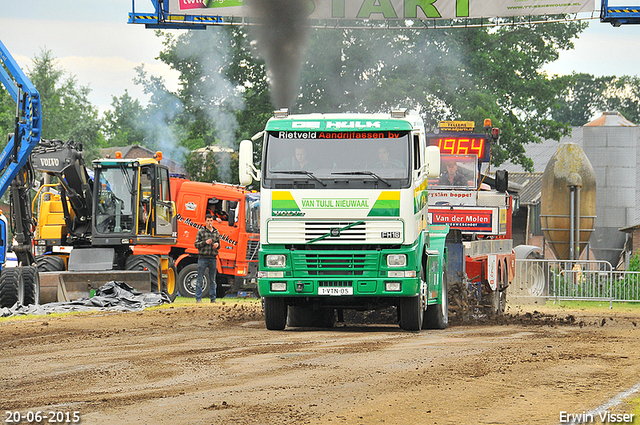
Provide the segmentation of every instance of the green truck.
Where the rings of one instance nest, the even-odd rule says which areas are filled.
[[[342,320],[344,310],[351,309],[361,311],[397,307],[399,324],[402,329],[415,331],[428,328],[444,329],[448,325],[445,241],[449,226],[428,226],[427,179],[439,176],[440,154],[437,147],[427,147],[423,122],[419,116],[398,109],[386,114],[322,114],[292,115],[281,109],[268,121],[263,136],[261,171],[253,165],[253,141],[245,140],[240,144],[239,171],[241,184],[248,185],[255,179],[261,181],[261,226],[258,281],[259,294],[263,298],[266,326],[269,330],[283,330],[286,326],[332,327],[336,319]]]

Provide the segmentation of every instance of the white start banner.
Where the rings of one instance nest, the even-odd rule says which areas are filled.
[[[594,0],[299,0],[304,2],[308,11],[307,15],[311,19],[383,20],[408,19],[436,19],[481,18],[562,14],[568,13],[591,12],[595,10]],[[248,5],[250,1],[240,0],[169,0],[169,13],[177,15],[207,15],[227,17],[252,17],[252,9]]]

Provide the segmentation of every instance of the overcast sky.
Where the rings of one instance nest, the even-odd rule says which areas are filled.
[[[43,48],[49,49],[58,60],[60,66],[77,78],[79,84],[92,88],[90,99],[102,112],[110,107],[112,95],[121,96],[127,88],[132,96],[147,101],[141,89],[132,82],[135,75],[134,67],[143,63],[151,74],[164,76],[170,90],[177,88],[177,74],[155,58],[162,48],[161,39],[142,25],[127,25],[128,15],[132,5],[132,0],[58,0],[54,1],[36,0],[0,0],[0,39],[23,68],[32,66],[31,60]],[[546,70],[551,73],[567,74],[574,71],[598,75],[638,75],[640,68],[640,26],[630,25],[615,28],[608,24],[603,24],[596,20],[590,20],[589,27],[576,42],[576,50],[561,53],[560,60],[547,66]],[[136,8],[140,13],[153,11],[150,1],[136,0]],[[638,0],[629,0],[632,6]]]

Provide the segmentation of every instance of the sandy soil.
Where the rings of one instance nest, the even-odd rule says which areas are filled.
[[[265,330],[259,304],[219,304],[183,305],[145,312],[84,315],[0,323],[0,403],[4,424],[9,416],[5,411],[78,412],[83,424],[466,424],[559,424],[561,412],[582,413],[605,403],[609,398],[640,383],[640,313],[588,313],[583,311],[537,312],[510,309],[511,315],[502,321],[454,325],[443,331],[404,332],[394,325],[349,324],[328,330],[294,329],[276,332]]]

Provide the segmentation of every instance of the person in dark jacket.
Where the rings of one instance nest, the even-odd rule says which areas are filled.
[[[443,186],[452,186],[463,187],[468,186],[468,182],[466,178],[459,173],[458,172],[458,166],[456,161],[452,159],[447,159],[444,164],[446,167],[446,171],[440,176],[439,180],[438,185]]]
[[[209,296],[212,303],[216,301],[216,292],[217,288],[216,281],[217,268],[216,264],[216,260],[220,243],[220,236],[218,231],[213,227],[214,219],[212,215],[207,213],[205,217],[205,227],[199,230],[196,236],[195,245],[199,252],[197,281],[195,294],[197,303],[201,303],[203,288],[203,279],[206,268],[209,268]]]

